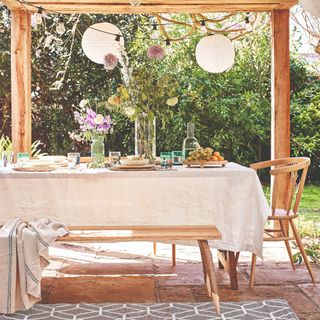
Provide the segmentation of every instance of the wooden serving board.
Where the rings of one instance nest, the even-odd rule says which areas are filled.
[[[184,161],[184,163],[183,164],[188,167],[198,167],[202,168],[207,167],[225,167],[225,165],[229,162],[226,160],[222,160],[224,161]]]

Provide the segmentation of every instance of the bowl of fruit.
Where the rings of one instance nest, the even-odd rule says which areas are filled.
[[[190,152],[184,162],[184,164],[188,167],[213,167],[220,166],[224,167],[228,162],[229,161],[225,160],[223,156],[221,156],[220,152],[216,151],[209,147],[205,148],[200,147]]]

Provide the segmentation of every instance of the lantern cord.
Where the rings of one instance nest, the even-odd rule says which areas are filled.
[[[226,20],[235,15],[232,13],[224,16],[220,18],[215,19],[211,19],[206,17],[202,14],[191,14],[192,23],[183,22],[164,17],[159,14],[155,15],[157,22],[155,25],[159,27],[161,33],[164,37],[164,39],[158,39],[164,41],[169,40],[169,42],[174,41],[180,41],[190,39],[192,35],[199,25],[204,21],[210,23],[218,23]],[[206,28],[209,36],[216,33],[221,33],[219,34],[242,32],[235,37],[234,37],[229,40],[234,40],[250,32],[245,32],[245,28],[235,28],[239,23],[244,22],[249,18],[256,15],[252,12],[251,15],[247,15],[244,19],[233,24],[223,29],[214,29],[207,27]],[[178,38],[171,38],[165,28],[168,25],[180,25],[185,26],[191,28],[185,35]],[[30,12],[28,6],[37,9],[38,14],[46,13],[51,14],[63,14],[60,12],[43,8],[43,7],[34,5],[34,4],[24,0],[17,0],[26,10]],[[114,36],[117,41],[124,37],[122,34],[109,32],[95,28],[95,27],[90,26],[87,28],[99,32]],[[142,40],[149,40],[149,38],[141,37],[135,37]],[[257,21],[255,16],[255,18],[253,22]],[[201,20],[197,20],[198,16]],[[161,22],[165,20],[165,23]]]

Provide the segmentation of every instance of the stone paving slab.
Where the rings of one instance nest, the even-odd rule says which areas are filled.
[[[320,307],[320,285],[318,282],[316,285],[312,284],[298,284],[297,287],[301,290],[302,290],[304,294],[305,294],[315,303]],[[320,279],[319,276],[318,279]],[[320,320],[320,317],[319,318]]]
[[[157,301],[155,289],[155,281],[153,278],[138,276],[140,277],[104,277],[95,275],[91,276],[59,277],[55,279],[44,299],[41,303],[48,303],[52,304],[57,303],[78,303],[82,302],[93,303],[114,302],[122,302],[151,303]],[[44,286],[43,288],[44,292],[46,289]]]
[[[307,312],[302,312],[296,313],[299,318],[299,320],[319,320],[320,318],[320,311],[318,312],[311,312],[311,313],[309,312],[305,313]]]
[[[160,288],[157,290],[159,294],[159,301],[157,301],[163,303],[166,302],[197,302],[197,301],[193,294],[192,287],[190,286],[176,286],[172,287],[166,287]],[[188,297],[188,300],[185,299]],[[211,301],[209,300],[204,300],[207,301]]]
[[[268,261],[268,262],[261,263],[257,264],[255,274],[255,285],[273,284],[280,285],[278,284],[297,283],[312,283],[310,276],[305,264],[296,265],[296,270],[292,269],[290,262],[280,262],[282,263]],[[247,263],[240,263],[239,266],[244,272],[250,275],[250,269],[251,265]],[[314,265],[313,270],[316,276],[316,278],[320,280],[320,269],[315,266]]]
[[[113,261],[105,262],[100,259],[96,259],[96,261],[87,263],[84,266],[78,263],[66,259],[64,264],[59,272],[64,275],[73,274],[80,275],[84,274],[99,275],[118,275],[118,276],[135,274],[142,275],[154,275],[154,266],[151,259],[137,259],[133,260],[127,259],[116,259]]]

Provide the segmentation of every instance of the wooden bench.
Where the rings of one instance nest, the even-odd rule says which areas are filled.
[[[196,240],[199,246],[202,259],[204,277],[209,297],[211,297],[216,309],[217,313],[220,314],[220,307],[219,298],[214,266],[210,249],[208,244],[208,240],[214,240],[221,239],[221,234],[215,226],[176,226],[172,227],[168,226],[159,226],[111,227],[82,227],[70,227],[70,233],[63,237],[57,239],[57,241],[68,242],[98,243],[105,242],[134,241],[168,241],[191,240]]]

